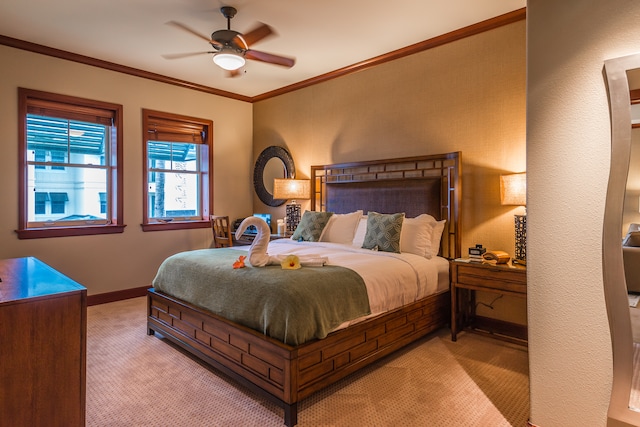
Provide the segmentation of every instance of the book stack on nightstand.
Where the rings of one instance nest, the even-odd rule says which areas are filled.
[[[476,262],[481,263],[484,261],[483,256],[486,251],[486,248],[483,248],[481,244],[476,244],[474,248],[469,248],[469,261],[472,262]]]

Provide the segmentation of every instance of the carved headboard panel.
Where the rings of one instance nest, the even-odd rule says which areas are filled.
[[[438,219],[447,219],[447,224],[443,236],[441,255],[448,258],[461,257],[460,210],[461,191],[460,174],[460,152],[438,155],[316,166],[311,167],[311,210],[346,213],[361,209],[366,213],[372,211],[383,213],[404,212],[407,217],[413,217],[426,212]]]

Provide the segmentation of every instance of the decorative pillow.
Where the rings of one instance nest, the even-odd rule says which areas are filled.
[[[346,214],[335,214],[331,216],[320,237],[320,241],[336,243],[348,243],[352,242],[355,234],[358,223],[363,213],[362,209],[354,212]]]
[[[355,234],[353,240],[352,245],[358,248],[362,248],[362,247],[366,233],[367,226],[367,222],[368,218],[367,215],[363,215],[359,220]]]
[[[390,252],[400,253],[400,236],[405,213],[387,214],[382,214],[374,212],[368,212],[367,229],[362,248]]]
[[[430,259],[432,256],[432,233],[434,225],[436,222],[434,218],[427,214],[423,214],[413,218],[404,218],[400,238],[400,249],[401,253],[412,253]]]
[[[331,212],[327,212],[305,211],[298,225],[291,238],[291,239],[315,242],[319,241],[321,235],[330,218],[334,214]]]
[[[431,245],[431,252],[432,256],[437,256],[440,250],[441,241],[443,232],[446,224],[446,220],[439,220],[441,221],[436,221],[433,225]]]
[[[623,246],[634,247],[640,247],[640,231],[629,231],[626,236],[623,242]]]

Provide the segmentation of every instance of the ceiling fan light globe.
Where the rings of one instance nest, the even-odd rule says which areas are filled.
[[[226,70],[231,71],[237,70],[245,65],[245,58],[240,55],[235,54],[231,53],[219,53],[213,56],[213,62],[217,65]]]

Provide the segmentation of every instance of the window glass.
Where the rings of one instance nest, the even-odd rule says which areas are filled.
[[[157,219],[196,219],[200,217],[200,198],[201,190],[199,181],[199,162],[196,144],[159,142],[149,141],[148,146],[149,172],[149,217]]]
[[[27,114],[26,123],[28,157],[34,159],[28,161],[28,194],[48,194],[48,200],[40,201],[38,205],[36,199],[27,198],[27,206],[29,226],[39,227],[51,222],[61,225],[68,221],[91,220],[101,220],[106,223],[107,219],[101,208],[99,194],[106,193],[108,168],[105,164],[107,143],[111,128],[106,125],[67,120],[58,118]],[[43,151],[50,156],[42,156]]]

